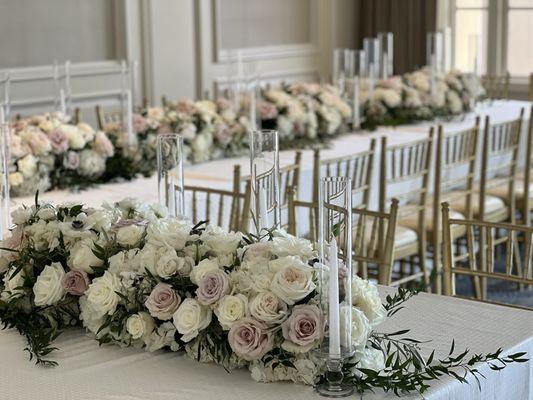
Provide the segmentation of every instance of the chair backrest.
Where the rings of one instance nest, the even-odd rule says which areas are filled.
[[[320,157],[320,150],[316,149],[314,153],[313,178],[313,201],[318,203],[318,189],[322,171],[325,170],[325,176],[347,176],[351,178],[352,188],[352,205],[361,208],[367,208],[369,202],[370,196],[375,153],[376,149],[376,139],[372,139],[368,150],[345,156],[322,160]]]
[[[449,203],[442,203],[442,210],[443,226],[444,294],[456,296],[456,275],[470,276],[474,279],[484,279],[489,278],[518,284],[533,285],[532,256],[533,258],[532,245],[533,227],[512,224],[489,222],[467,219],[451,219],[449,213]],[[454,254],[453,245],[452,226],[463,226],[466,230],[467,236],[466,247],[458,246],[459,253]],[[506,238],[505,244],[506,248],[505,265],[495,264],[495,235],[498,231],[498,236]],[[517,236],[523,237],[523,252],[518,245]],[[481,244],[480,238],[485,238],[486,245]],[[486,300],[483,294],[477,300]],[[480,253],[485,253],[485,257],[479,257]],[[520,285],[515,285],[517,291]]]
[[[106,131],[118,129],[123,126],[123,119],[122,112],[118,111],[104,111],[100,105],[96,105],[95,108],[97,118],[98,128],[101,130]]]
[[[398,209],[398,200],[392,199],[389,213],[373,211],[356,207],[352,209],[352,257],[354,272],[366,279],[370,277],[376,278],[380,284],[388,285],[392,284],[392,267],[394,256],[394,246]],[[293,190],[289,198],[289,217],[288,232],[295,236],[299,234],[297,219],[299,212],[303,210],[313,216],[318,214],[318,203],[298,200]],[[307,235],[308,239],[315,243],[318,239],[318,229],[317,225],[311,225]],[[368,267],[377,266],[377,270]],[[340,208],[335,212],[343,212]],[[310,221],[316,221],[312,217]],[[342,240],[337,241],[341,244]]]
[[[531,224],[531,220],[530,213],[531,209],[529,199],[532,194],[530,190],[530,186],[533,177],[531,171],[533,167],[533,104],[530,109],[530,114],[527,138],[526,147],[525,161],[524,166],[524,191],[522,205],[522,209],[518,211],[520,211],[522,220],[520,221],[524,224],[530,226]],[[533,73],[532,76],[533,79]]]
[[[505,75],[486,75],[482,76],[481,81],[484,88],[487,93],[488,97],[492,99],[509,99],[509,89],[510,75],[507,71]]]
[[[495,186],[507,185],[508,189],[504,200],[508,206],[511,224],[515,222],[515,184],[518,161],[522,120],[523,120],[524,110],[522,108],[519,118],[509,121],[491,125],[489,116],[486,116],[484,130],[481,163],[481,167],[479,197],[479,213],[476,217],[481,220],[486,220],[486,202],[487,190]],[[499,179],[490,179],[496,177]]]
[[[244,193],[240,189],[240,166],[236,165],[234,168],[233,190],[228,190],[197,186],[185,185],[184,189],[185,193],[185,197],[188,201],[190,194],[190,203],[188,202],[187,207],[190,207],[189,213],[193,223],[197,223],[201,221],[208,221],[224,228],[229,231],[235,231],[248,232],[249,228],[250,196],[249,182]]]
[[[387,137],[382,137],[380,166],[379,209],[380,213],[386,212],[387,204],[394,198],[410,203],[411,207],[400,208],[399,217],[407,217],[414,214],[418,214],[418,227],[417,232],[420,237],[424,237],[425,221],[425,213],[429,188],[429,179],[432,153],[433,149],[433,128],[431,128],[427,138],[413,142],[392,146],[387,146]]]
[[[434,268],[437,268],[437,276],[441,277],[441,262],[440,258],[441,250],[441,215],[440,204],[444,201],[450,202],[455,201],[464,201],[465,218],[473,218],[473,200],[476,169],[476,164],[478,141],[478,136],[480,120],[477,116],[474,126],[451,134],[444,134],[442,125],[438,126],[434,174],[434,186],[432,206],[433,227],[432,231],[433,259]],[[441,278],[435,281],[437,294],[441,292]]]

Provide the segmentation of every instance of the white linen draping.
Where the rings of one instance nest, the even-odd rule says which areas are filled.
[[[58,368],[41,368],[28,361],[27,356],[22,350],[25,346],[24,339],[13,331],[0,331],[0,399],[13,400],[198,400],[216,399],[223,400],[320,399],[311,387],[286,383],[259,384],[252,381],[248,370],[238,370],[228,374],[221,367],[198,363],[178,354],[163,351],[149,353],[136,349],[124,349],[114,346],[100,347],[81,330],[77,329],[60,336],[56,343],[60,350],[52,354],[59,363]],[[527,351],[530,359],[533,354],[533,312],[453,298],[421,293],[408,301],[406,308],[378,327],[380,332],[391,332],[403,329],[411,329],[410,337],[431,342],[422,344],[422,351],[427,357],[433,348],[437,356],[447,356],[452,339],[455,339],[457,352],[467,347],[474,353],[488,353],[501,347],[507,352]],[[484,366],[479,369],[488,378],[482,381],[480,392],[473,380],[470,385],[462,384],[447,377],[435,382],[424,398],[430,400],[533,400],[533,361],[511,365],[499,373]],[[394,394],[366,393],[363,400],[397,399]],[[390,292],[390,288],[380,287],[381,295]],[[406,399],[423,398],[418,395],[409,395]]]

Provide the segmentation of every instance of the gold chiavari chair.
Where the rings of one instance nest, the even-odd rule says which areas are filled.
[[[195,224],[201,221],[208,221],[213,224],[220,226],[229,231],[235,231],[248,232],[250,203],[250,193],[249,182],[244,193],[240,189],[241,185],[240,170],[240,165],[235,165],[234,169],[233,186],[233,190],[226,190],[206,187],[187,185],[184,186],[185,197],[188,201],[190,195],[190,205],[192,218],[192,222]]]
[[[287,223],[283,221],[288,208],[289,194],[294,190],[297,194],[299,188],[302,152],[297,150],[295,153],[294,163],[286,165],[280,168],[279,188],[280,192],[280,200],[281,202],[280,207],[282,214],[282,227],[287,229]],[[242,179],[243,183],[247,185],[247,190],[251,190],[250,180],[252,176],[247,176]],[[268,179],[271,177],[266,175],[264,179]]]
[[[73,119],[72,117],[72,122],[73,124],[77,124],[81,122],[81,111],[79,107],[76,107],[74,110]]]
[[[314,153],[313,178],[313,201],[318,203],[318,191],[319,183],[323,170],[325,170],[325,176],[347,176],[351,178],[352,190],[352,204],[360,208],[367,208],[370,197],[370,187],[372,178],[376,145],[376,139],[372,139],[368,150],[345,156],[322,160],[320,157],[320,150],[316,149]]]
[[[511,224],[464,219],[450,219],[450,212],[448,203],[442,203],[443,233],[444,291],[446,295],[456,296],[456,275],[462,275],[469,276],[473,278],[484,279],[488,278],[520,284],[514,287],[533,285],[532,253],[532,245],[533,227]],[[463,226],[466,230],[468,237],[466,251],[454,254],[452,244],[454,237],[451,227],[455,225]],[[505,266],[498,268],[495,252],[496,241],[495,236],[495,231],[505,231],[506,247]],[[524,239],[523,251],[518,247],[515,238],[521,235]],[[486,293],[476,296],[477,300],[487,301]],[[480,241],[476,244],[476,238],[486,238],[486,244]],[[520,262],[514,261],[521,257]],[[485,253],[485,257],[478,256]]]
[[[509,89],[510,75],[508,71],[506,74],[502,76],[494,75],[485,75],[481,77],[481,82],[487,94],[490,99],[509,99]]]
[[[167,107],[169,104],[169,102],[166,96],[163,95],[161,98],[161,103],[163,107]]]
[[[433,267],[435,271],[435,291],[441,294],[441,246],[442,240],[440,222],[440,204],[444,201],[460,204],[465,214],[452,210],[451,214],[453,218],[465,218],[469,219],[473,217],[472,201],[474,193],[475,173],[479,125],[479,118],[476,118],[474,126],[464,130],[450,134],[444,134],[442,126],[438,126],[434,173],[434,188],[432,197],[428,199],[428,206],[426,210],[425,229],[433,250]],[[402,224],[414,230],[417,228],[418,219],[416,215],[409,219],[402,219]],[[456,238],[464,235],[464,229],[455,229],[453,234]]]
[[[389,213],[373,211],[356,207],[352,208],[352,236],[353,240],[352,255],[352,260],[354,264],[354,270],[357,274],[365,279],[372,277],[377,279],[379,283],[390,286],[396,284],[392,280],[392,265],[394,257],[394,247],[398,210],[398,200],[392,199]],[[304,209],[312,215],[318,215],[318,203],[298,200],[293,189],[289,198],[289,216],[288,233],[297,236],[298,232],[297,215],[299,210]],[[312,229],[308,239],[315,243],[318,239],[318,229]]]
[[[97,119],[98,127],[100,130],[107,131],[117,129],[122,126],[122,113],[119,111],[105,111],[97,104],[95,108]]]
[[[394,260],[401,260],[399,272],[392,270],[392,274],[399,273],[400,277],[392,280],[398,285],[414,281],[421,280],[428,288],[429,284],[429,275],[426,263],[426,254],[427,242],[426,227],[427,203],[429,187],[429,177],[433,147],[433,129],[431,129],[428,138],[414,142],[387,147],[387,138],[383,136],[381,145],[379,205],[379,212],[385,213],[388,202],[394,197],[405,203],[400,208],[395,238]],[[405,260],[410,260],[410,272],[405,272]],[[415,258],[418,258],[418,271],[416,271]],[[414,217],[416,223],[411,222]]]
[[[478,207],[474,211],[474,215],[477,219],[494,222],[500,222],[508,220],[514,224],[516,220],[516,204],[515,200],[516,194],[516,183],[519,153],[520,139],[524,109],[522,109],[519,118],[505,122],[491,125],[489,117],[486,117],[483,139]],[[490,206],[490,196],[494,199],[500,199],[500,204]]]

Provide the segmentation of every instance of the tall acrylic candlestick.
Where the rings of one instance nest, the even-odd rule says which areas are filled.
[[[183,165],[184,161],[183,142],[183,137],[177,134],[163,134],[158,136],[157,141],[157,158],[158,180],[158,195],[159,203],[169,208],[170,217],[182,216],[185,214]]]
[[[10,119],[11,103],[10,92],[11,78],[11,74],[8,72],[4,74],[3,87],[4,85],[4,104],[3,102],[4,110],[4,122],[8,122]]]
[[[338,176],[321,178],[319,189],[319,219],[318,242],[319,255],[318,280],[318,295],[320,307],[326,323],[325,337],[322,343],[315,351],[316,358],[323,363],[325,371],[325,381],[317,386],[317,390],[321,395],[329,397],[343,397],[351,395],[355,389],[351,386],[342,383],[344,376],[342,369],[345,362],[355,354],[351,336],[352,327],[351,312],[352,299],[351,294],[352,264],[351,260],[352,250],[352,202],[351,181],[349,177]]]
[[[361,126],[361,120],[360,97],[360,81],[358,76],[354,76],[352,83],[352,89],[351,87],[352,95],[352,129],[355,130],[359,129]]]
[[[252,219],[256,227],[257,234],[265,233],[265,229],[279,228],[281,225],[280,192],[279,188],[280,182],[278,132],[274,130],[258,130],[250,132],[250,157],[251,179],[251,207]]]

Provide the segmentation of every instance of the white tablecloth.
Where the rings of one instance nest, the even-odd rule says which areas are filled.
[[[100,347],[79,329],[66,333],[57,340],[58,351],[52,355],[59,364],[57,368],[41,368],[28,361],[23,349],[25,345],[23,338],[13,331],[0,331],[0,400],[166,400],[185,399],[227,400],[320,399],[311,387],[286,383],[259,384],[252,381],[248,370],[238,370],[228,374],[221,367],[198,363],[176,353],[166,352],[147,353],[136,349],[123,349],[113,346]],[[501,347],[507,352],[528,351],[529,358],[533,356],[533,312],[427,294],[420,294],[408,301],[405,309],[379,327],[379,332],[391,332],[401,329],[411,329],[410,337],[433,341],[421,345],[427,357],[433,348],[438,356],[446,356],[453,338],[456,342],[456,352],[468,347],[473,352],[491,352]],[[488,379],[481,380],[482,392],[478,390],[475,382],[465,385],[446,377],[434,382],[424,398],[432,400],[471,400],[482,399],[505,400],[533,400],[533,362],[512,365],[500,372],[491,371],[486,365],[480,368]],[[366,400],[395,399],[393,394],[369,393],[362,397]],[[382,294],[391,289],[379,288]],[[412,394],[408,399],[422,398]]]

